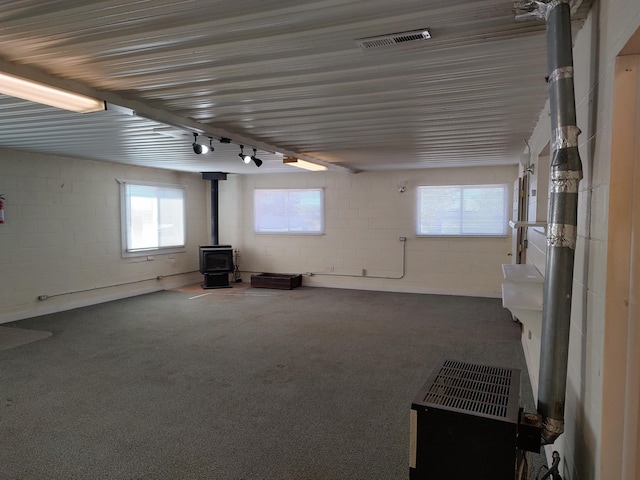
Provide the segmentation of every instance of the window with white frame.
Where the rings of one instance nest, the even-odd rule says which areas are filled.
[[[186,221],[185,206],[185,187],[178,185],[171,185],[148,182],[120,180],[121,189],[122,254],[126,256],[146,255],[150,253],[170,253],[184,250],[185,244]]]
[[[322,188],[307,188],[303,189],[254,189],[254,232],[259,233],[284,234],[324,234],[324,197]]]
[[[508,214],[508,194],[509,190],[506,184],[497,185],[464,185],[442,186],[418,186],[417,209],[417,235],[422,236],[503,236],[507,234]]]

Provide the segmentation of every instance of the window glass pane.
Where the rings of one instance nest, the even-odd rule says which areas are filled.
[[[126,232],[123,236],[126,244],[122,246],[124,252],[146,251],[154,249],[178,247],[183,247],[185,243],[185,212],[184,189],[180,187],[172,187],[148,184],[143,185],[130,183],[123,184],[124,216],[123,228]]]
[[[127,185],[129,193],[128,198],[129,202],[128,209],[128,244],[127,246],[129,250],[157,247],[158,216],[157,205],[154,195],[154,187]]]
[[[283,233],[318,234],[323,232],[323,189],[256,189],[254,193],[254,231],[258,233]]]
[[[420,233],[428,235],[455,235],[460,233],[460,207],[461,190],[455,187],[431,187],[419,189],[421,197],[420,204],[421,214]]]
[[[270,190],[256,190],[254,193],[254,226],[256,232],[287,232],[287,227],[286,193],[282,191]]]
[[[166,247],[178,245],[184,245],[185,241],[184,234],[184,207],[183,194],[182,190],[168,189],[159,189],[158,202],[158,210],[159,208],[158,218],[159,222],[158,227],[158,246],[162,247]]]
[[[477,234],[482,235],[500,235],[504,234],[504,226],[507,221],[505,215],[506,211],[505,206],[505,189],[500,187],[472,187],[463,189],[462,222],[463,228],[461,233],[471,235]]]
[[[467,235],[505,235],[507,222],[507,185],[472,185],[470,186],[424,186],[418,188],[417,223],[417,235],[440,235],[444,236]]]

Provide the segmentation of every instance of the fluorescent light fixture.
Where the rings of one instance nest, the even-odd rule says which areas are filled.
[[[4,73],[0,73],[0,93],[47,105],[80,113],[87,113],[101,111],[105,110],[105,102],[94,98],[78,94],[41,83],[29,80],[16,76]]]
[[[300,168],[312,171],[324,171],[329,170],[327,166],[314,163],[292,157],[283,157],[283,163]]]

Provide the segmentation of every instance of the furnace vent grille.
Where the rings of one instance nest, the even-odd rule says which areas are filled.
[[[420,30],[410,31],[384,35],[372,37],[364,38],[356,40],[356,44],[363,50],[380,47],[384,47],[409,42],[423,41],[431,38],[430,32],[426,29],[422,29]]]
[[[423,402],[465,411],[501,417],[507,417],[509,399],[513,370],[505,368],[480,365],[446,359],[429,388]]]

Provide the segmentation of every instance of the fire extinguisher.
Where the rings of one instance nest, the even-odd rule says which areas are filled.
[[[4,222],[4,202],[5,198],[3,194],[0,194],[0,224],[3,224]]]

